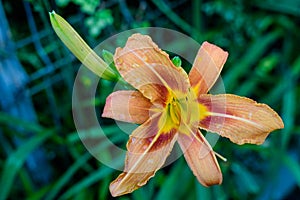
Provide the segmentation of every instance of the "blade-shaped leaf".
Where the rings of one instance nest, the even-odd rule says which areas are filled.
[[[30,139],[25,143],[22,145],[14,152],[10,155],[9,156],[5,162],[4,165],[1,175],[0,181],[1,185],[0,190],[0,200],[5,199],[7,198],[14,181],[16,175],[24,163],[28,155],[36,148],[40,145],[49,137],[53,134],[53,130],[47,130],[36,135]]]

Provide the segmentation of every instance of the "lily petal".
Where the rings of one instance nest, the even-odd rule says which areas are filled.
[[[284,124],[278,114],[267,105],[258,103],[251,99],[230,94],[216,95],[203,94],[199,96],[198,101],[199,103],[207,108],[204,119],[200,120],[199,127],[209,131],[218,133],[222,136],[229,138],[233,142],[239,144],[249,143],[258,144],[262,144],[270,132],[274,130],[283,128]]]
[[[130,193],[135,190],[147,183],[150,178],[153,177],[157,170],[162,167],[167,157],[170,153],[177,138],[176,129],[172,129],[167,133],[159,133],[158,121],[160,116],[149,120],[135,130],[131,136],[127,144],[127,150],[124,172],[117,177],[110,185],[110,189],[112,196],[119,196],[125,194]]]
[[[194,61],[193,66],[189,74],[189,77],[191,85],[197,95],[202,94],[206,94],[210,89],[216,81],[219,76],[228,56],[228,53],[224,51],[219,47],[215,45],[211,44],[207,42],[204,42],[201,46]]]
[[[217,184],[221,184],[222,180],[222,174],[216,158],[214,153],[210,145],[206,140],[199,130],[193,135],[179,134],[178,138],[178,142],[180,146],[184,153],[185,158],[193,173],[197,178],[200,183],[205,186],[208,186]]]
[[[179,91],[179,92],[184,94],[188,91],[189,85],[188,77],[184,70],[180,67],[175,67],[167,53],[158,48],[158,46],[153,42],[149,36],[138,34],[133,34],[128,40],[124,48],[117,48],[114,57],[115,64],[118,70],[124,79],[139,91],[152,102],[159,102],[163,103],[167,101],[169,92]]]
[[[145,121],[149,119],[149,109],[151,108],[152,104],[148,99],[143,96],[140,92],[136,91],[116,91],[118,92],[114,92],[107,97],[106,102],[102,116],[102,117],[113,118],[113,119],[132,123],[141,124],[145,122]]]

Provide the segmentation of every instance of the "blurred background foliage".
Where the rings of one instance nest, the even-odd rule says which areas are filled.
[[[281,115],[285,124],[285,129],[273,132],[262,146],[248,145],[239,146],[222,137],[213,149],[227,158],[227,162],[220,161],[224,177],[223,185],[206,188],[198,183],[182,157],[171,165],[157,172],[156,176],[145,186],[131,194],[118,198],[122,199],[232,199],[296,199],[300,197],[300,114],[299,109],[300,89],[299,85],[300,65],[300,0],[275,0],[257,1],[236,0],[222,1],[196,0],[192,1],[184,0],[174,1],[168,0],[136,1],[114,0],[51,0],[39,0],[17,1],[0,0],[0,92],[1,96],[0,127],[0,199],[111,199],[108,189],[109,183],[120,173],[104,165],[91,156],[79,139],[73,122],[71,101],[73,82],[80,64],[58,39],[50,25],[48,12],[54,10],[66,19],[92,47],[111,36],[124,30],[139,27],[163,27],[179,31],[192,37],[200,43],[207,40],[218,45],[227,50],[230,54],[222,74],[227,92],[250,97],[260,102],[267,103]],[[99,118],[106,135],[116,144],[124,146],[128,138],[113,122]],[[112,90],[113,83],[100,81],[98,87],[100,91],[94,102],[100,115],[107,96]],[[110,157],[106,144],[101,144],[98,150]],[[97,135],[97,130],[88,130],[86,134],[90,134],[100,141],[102,136]],[[110,158],[122,165],[123,159]],[[89,85],[88,77],[83,83]]]

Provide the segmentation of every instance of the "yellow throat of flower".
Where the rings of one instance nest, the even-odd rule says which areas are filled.
[[[160,133],[165,133],[169,132],[173,129],[175,129],[182,133],[186,134],[190,134],[190,130],[187,129],[187,127],[196,126],[197,128],[199,120],[203,119],[207,115],[207,110],[205,106],[198,103],[192,90],[187,94],[174,95],[174,93],[170,93],[160,120],[159,119],[159,123]]]
[[[168,103],[167,107],[167,111],[170,119],[174,125],[178,126],[180,124],[181,116],[181,107],[180,103],[177,99],[173,98],[170,103]]]

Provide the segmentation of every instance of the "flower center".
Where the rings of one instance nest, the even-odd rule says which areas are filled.
[[[197,127],[199,120],[205,116],[206,111],[206,107],[198,103],[198,102],[193,92],[194,91],[190,91],[186,94],[176,93],[170,93],[165,105],[164,110],[160,119],[159,122],[160,131],[165,133],[170,131],[175,128],[178,132],[189,135],[191,131],[191,127]]]
[[[168,106],[168,114],[171,120],[175,125],[179,125],[180,124],[181,116],[181,108],[180,103],[177,99],[173,97],[171,101],[167,106]]]

